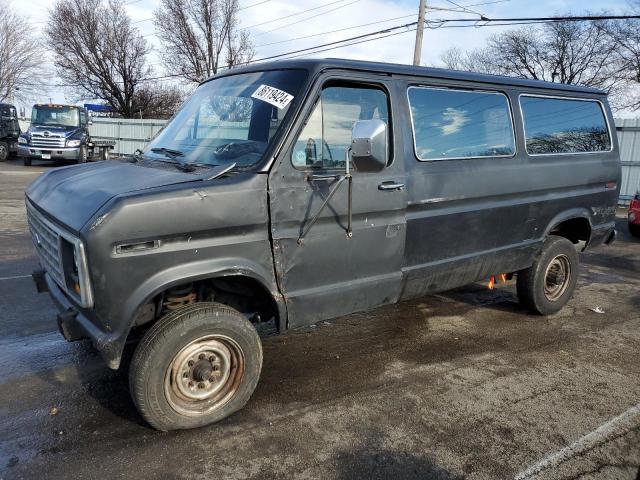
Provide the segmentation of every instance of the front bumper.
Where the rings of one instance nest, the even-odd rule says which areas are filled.
[[[48,291],[59,312],[56,317],[59,330],[67,341],[75,341],[89,338],[108,366],[113,369],[118,369],[121,357],[121,342],[119,337],[101,330],[72,302],[51,277],[43,270],[32,273],[38,292]]]
[[[24,157],[36,159],[53,160],[78,160],[80,152],[80,147],[70,147],[50,149],[19,144],[18,147],[18,154],[20,157]]]

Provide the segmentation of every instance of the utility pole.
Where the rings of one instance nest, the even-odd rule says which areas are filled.
[[[421,55],[422,49],[423,37],[425,18],[426,4],[426,0],[420,0],[417,26],[416,33],[413,64],[415,66],[420,65]]]

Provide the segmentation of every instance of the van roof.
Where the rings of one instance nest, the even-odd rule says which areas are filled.
[[[452,70],[440,68],[416,66],[401,64],[332,58],[325,59],[307,59],[285,60],[255,63],[247,66],[239,67],[224,71],[211,78],[215,78],[240,73],[279,69],[285,68],[290,69],[299,68],[308,70],[314,73],[329,69],[337,69],[361,71],[433,78],[476,82],[481,83],[513,86],[526,88],[576,92],[603,95],[607,93],[595,88],[513,77]]]

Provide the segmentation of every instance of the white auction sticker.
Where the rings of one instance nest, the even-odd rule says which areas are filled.
[[[285,108],[293,99],[295,97],[286,92],[270,86],[262,84],[250,97],[264,101],[281,109]]]

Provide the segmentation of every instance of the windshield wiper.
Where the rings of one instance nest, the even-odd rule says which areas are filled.
[[[164,147],[155,147],[150,149],[152,152],[157,153],[163,153],[168,156],[171,157],[175,157],[184,156],[184,153],[179,150],[172,149]]]

